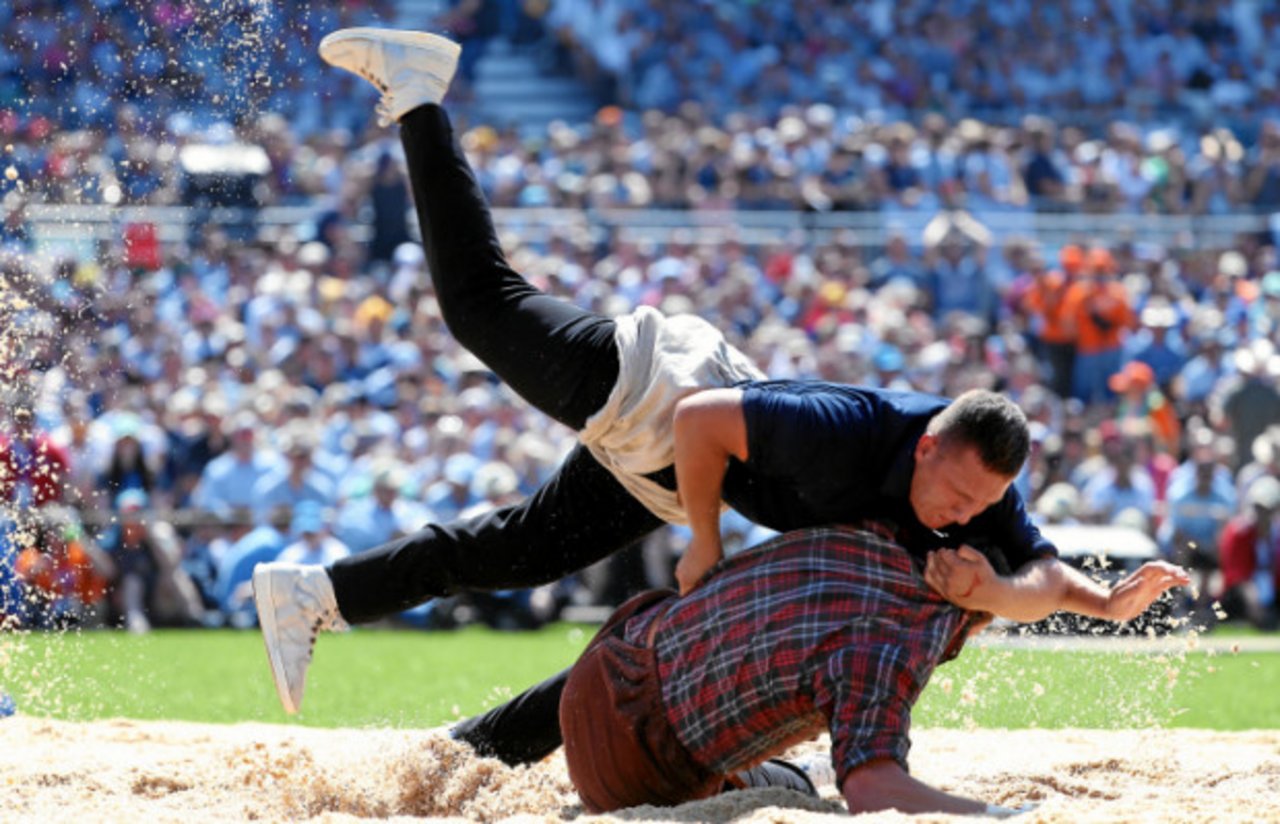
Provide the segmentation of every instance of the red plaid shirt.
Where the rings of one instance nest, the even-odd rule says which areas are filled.
[[[858,765],[889,757],[906,767],[910,710],[937,664],[959,650],[971,614],[946,602],[928,587],[907,553],[875,525],[862,529],[839,527],[794,531],[723,562],[714,575],[686,597],[666,601],[629,621],[623,633],[631,643],[644,644],[654,620],[658,622],[653,641],[667,715],[678,737],[699,764],[728,775],[828,730],[832,739],[834,765],[840,782]]]

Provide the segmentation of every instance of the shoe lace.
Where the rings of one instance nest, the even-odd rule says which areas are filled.
[[[397,121],[393,113],[395,109],[394,97],[392,91],[385,91],[376,105],[375,110],[377,117],[377,122],[379,126],[385,128],[390,126]]]
[[[375,73],[366,61],[352,68],[355,72],[373,85],[381,92],[381,97],[375,108],[378,126],[386,128],[396,121],[393,115],[394,107],[394,96],[387,84]]]
[[[404,113],[405,105],[403,99],[397,99],[394,89],[377,81],[371,81],[383,93],[375,108],[378,125],[385,128],[394,125]],[[442,97],[448,84],[440,74],[431,68],[419,68],[416,76],[418,84],[424,84],[428,87],[439,90],[438,97]],[[412,99],[412,90],[409,97]]]

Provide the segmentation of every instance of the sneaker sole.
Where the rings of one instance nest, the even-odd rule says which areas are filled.
[[[286,683],[283,664],[278,651],[278,629],[274,609],[269,606],[274,603],[270,571],[264,568],[254,570],[252,577],[252,588],[262,636],[278,697],[286,713],[295,715],[299,709],[294,704]]]
[[[402,45],[423,47],[430,50],[444,53],[451,61],[456,62],[461,52],[461,46],[455,42],[444,37],[430,33],[366,27],[357,27],[335,31],[324,37],[317,47],[322,58],[326,49],[330,46],[353,40],[367,40],[398,43]]]

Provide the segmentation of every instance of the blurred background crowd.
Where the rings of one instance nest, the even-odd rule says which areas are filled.
[[[467,51],[450,100],[463,115],[473,103],[477,68],[497,45],[535,55],[542,70],[568,72],[600,113],[594,126],[576,123],[548,132],[541,123],[500,119],[474,135],[474,148],[493,179],[497,205],[869,209],[887,204],[932,209],[961,202],[986,208],[1218,214],[1241,210],[1273,211],[1280,202],[1280,126],[1280,9],[1250,0],[1161,0],[980,3],[975,2],[759,3],[652,0],[458,0],[433,25],[463,40]],[[341,26],[403,17],[392,0],[337,4],[225,0],[220,4],[160,3],[148,8],[111,0],[17,0],[0,9],[0,140],[14,177],[0,180],[0,194],[21,189],[45,202],[155,204],[183,202],[183,148],[194,144],[248,143],[263,152],[262,180],[246,197],[261,205],[340,195],[344,167],[365,148],[372,92],[360,79],[325,70],[314,52],[320,35]]]
[[[1280,11],[1255,2],[780,3],[466,0],[432,11],[466,46],[456,105],[460,137],[493,204],[511,263],[542,288],[609,315],[646,305],[705,316],[774,378],[809,378],[955,394],[976,386],[1007,392],[1032,420],[1033,457],[1016,483],[1046,528],[1109,527],[1108,540],[1141,545],[1194,569],[1201,585],[1182,607],[1210,622],[1227,616],[1275,627],[1280,564],[1280,263],[1268,218],[1280,202]],[[373,126],[371,92],[317,63],[317,37],[338,26],[390,20],[422,28],[395,3],[227,3],[216,18],[190,4],[22,0],[0,8],[0,385],[0,500],[6,502],[0,558],[0,621],[31,625],[252,625],[247,583],[253,563],[275,557],[322,564],[421,527],[517,500],[545,479],[572,444],[572,433],[529,409],[449,337],[430,287],[394,133]],[[687,534],[671,527],[632,552],[543,590],[462,597],[402,616],[415,625],[533,626],[573,608],[615,603],[632,590],[667,582]],[[480,89],[487,58],[516,52],[580,84],[591,103],[589,116],[534,125],[487,115]],[[1140,215],[1239,217],[1239,232],[1147,234],[1115,228]],[[728,547],[752,544],[766,533],[730,513],[723,522]],[[667,216],[658,232],[599,217],[618,208]],[[1074,216],[1116,215],[1107,232],[1071,231]],[[261,220],[279,208],[297,208],[298,220]],[[768,232],[748,218],[773,214]]]

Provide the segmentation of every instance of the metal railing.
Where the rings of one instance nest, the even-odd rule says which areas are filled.
[[[923,226],[937,213],[900,211],[850,212],[651,210],[587,210],[542,208],[536,209],[498,209],[493,213],[499,229],[536,241],[573,228],[612,233],[623,239],[663,242],[676,236],[695,244],[719,243],[731,237],[751,246],[780,243],[823,244],[838,237],[842,242],[865,247],[881,247],[890,232],[903,231],[911,242],[918,242]],[[158,240],[165,245],[183,245],[210,222],[224,228],[236,240],[247,241],[265,238],[287,227],[302,241],[311,238],[323,206],[313,205],[259,208],[133,207],[34,205],[27,210],[38,250],[92,256],[97,241],[118,242],[126,224],[154,223]],[[1033,237],[1050,246],[1083,240],[1104,243],[1133,240],[1183,248],[1225,248],[1233,245],[1241,234],[1271,233],[1274,216],[1244,213],[1221,215],[1092,214],[1033,212],[972,212],[997,240],[1017,235]],[[356,241],[368,240],[373,230],[366,223],[350,227]]]

